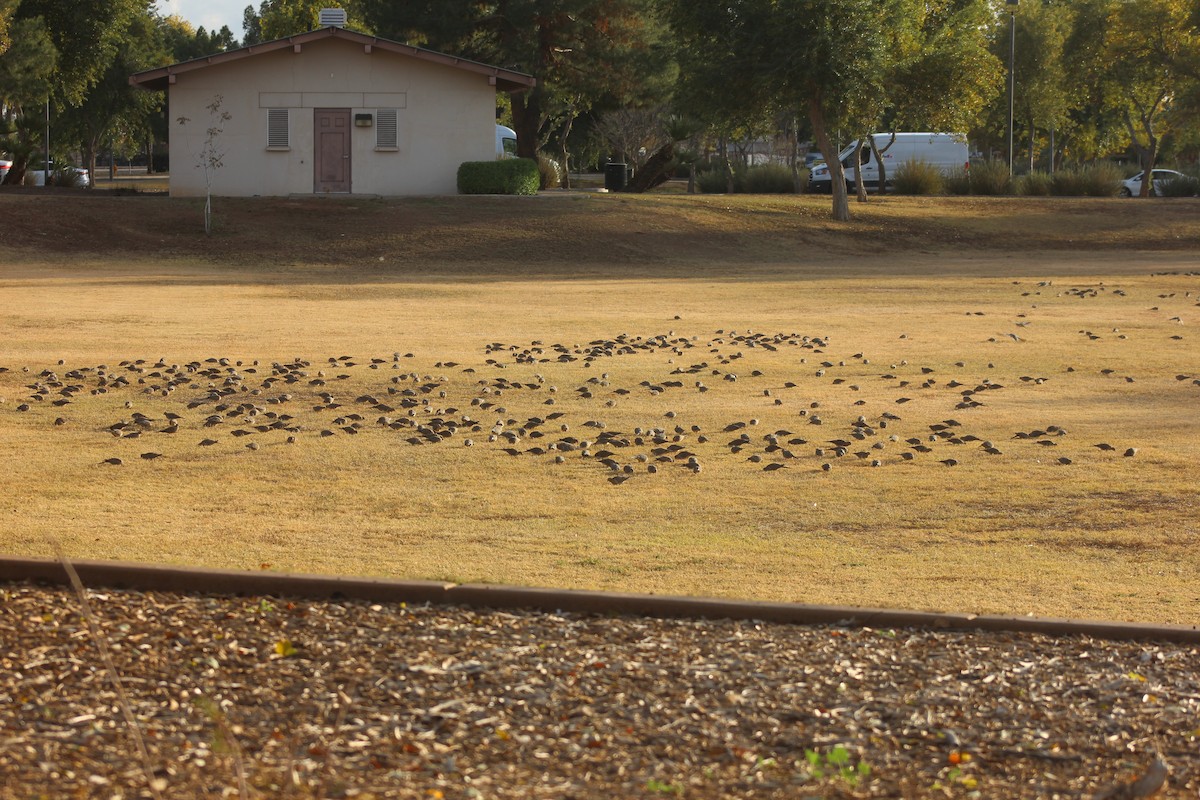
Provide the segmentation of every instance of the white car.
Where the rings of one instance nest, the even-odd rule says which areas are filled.
[[[1152,196],[1160,196],[1165,183],[1185,177],[1182,173],[1167,169],[1155,169],[1151,172],[1153,176]],[[1141,195],[1144,170],[1133,177],[1124,181],[1118,195],[1127,198]]]
[[[89,187],[91,184],[89,170],[77,167],[66,167],[70,170],[78,177],[78,187]],[[35,186],[45,186],[45,170],[30,170],[26,173],[33,176]],[[51,171],[52,177],[57,169]]]

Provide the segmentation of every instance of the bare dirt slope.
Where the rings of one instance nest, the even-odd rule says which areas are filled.
[[[854,219],[846,225],[829,220],[828,200],[817,197],[648,196],[551,193],[533,197],[443,197],[410,199],[216,198],[214,235],[202,233],[201,201],[157,196],[126,196],[75,191],[48,195],[26,191],[0,193],[0,245],[12,261],[65,256],[100,256],[200,260],[232,265],[360,265],[364,277],[382,272],[525,274],[570,272],[595,266],[635,274],[753,267],[871,255],[897,259],[943,254],[1059,253],[1160,251],[1185,256],[1200,251],[1200,201],[1034,198],[881,198],[853,208]]]

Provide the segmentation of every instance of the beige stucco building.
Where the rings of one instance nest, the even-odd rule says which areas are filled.
[[[172,196],[203,196],[206,191],[204,172],[199,166],[210,126],[222,128],[214,140],[222,165],[212,175],[212,194],[222,196],[279,196],[320,193],[383,195],[455,194],[457,169],[462,162],[494,159],[496,91],[518,92],[535,85],[532,77],[332,26],[302,34],[140,73],[129,79],[134,86],[168,92],[170,127],[170,192]],[[214,118],[208,108],[218,97],[225,121]]]

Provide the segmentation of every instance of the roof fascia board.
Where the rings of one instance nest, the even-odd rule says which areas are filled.
[[[362,44],[369,54],[374,48],[488,76],[489,81],[504,91],[519,92],[536,86],[536,79],[528,75],[422,48],[364,34],[338,27],[327,27],[281,39],[240,48],[134,74],[129,79],[130,85],[149,90],[165,90],[177,75],[290,47],[298,54],[305,43],[328,38],[339,38]]]

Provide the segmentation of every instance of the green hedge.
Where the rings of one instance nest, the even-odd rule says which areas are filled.
[[[506,158],[493,161],[465,162],[460,165],[457,175],[457,186],[459,194],[490,194],[535,195],[539,188],[540,176],[538,163],[532,159],[514,158]]]

